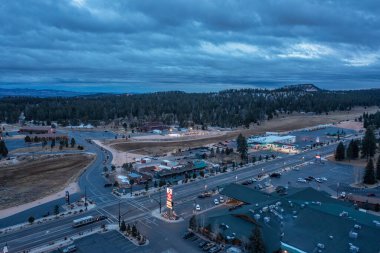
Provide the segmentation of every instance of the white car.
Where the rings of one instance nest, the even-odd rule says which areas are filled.
[[[196,204],[195,210],[198,211],[202,210],[201,209],[199,204]]]
[[[214,204],[216,205],[220,204],[219,203],[218,199],[214,199]]]
[[[301,183],[305,183],[308,182],[304,179],[300,178],[299,177],[297,181]]]
[[[220,203],[224,203],[224,198],[221,196],[220,195],[219,201]]]
[[[324,177],[319,178],[324,181],[327,181],[327,179],[328,178]]]

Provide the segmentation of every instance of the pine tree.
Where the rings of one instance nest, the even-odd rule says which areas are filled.
[[[337,147],[336,149],[335,156],[335,160],[340,161],[344,160],[345,158],[345,148],[343,143],[341,142],[340,142]]]
[[[359,142],[360,141],[357,140],[353,141],[352,149],[353,159],[358,159],[359,157],[360,148],[359,147]]]
[[[254,253],[266,253],[265,246],[259,226],[256,225],[254,229],[250,238],[249,252]]]
[[[4,141],[2,139],[0,142],[0,155],[3,155],[1,156],[6,157],[8,154],[8,150]]]
[[[376,169],[376,179],[379,180],[380,180],[380,155],[377,160]]]
[[[372,185],[376,183],[376,179],[375,174],[373,161],[374,160],[370,159],[367,164],[365,170],[365,174],[363,179],[363,183]]]
[[[29,137],[31,136],[26,136],[24,139],[25,142],[28,143],[32,142],[31,138]]]
[[[75,146],[76,142],[74,138],[71,138],[71,140],[70,145],[72,149],[74,146]]]
[[[120,231],[123,232],[127,230],[127,229],[124,219],[121,223],[120,227]]]
[[[246,160],[248,156],[248,146],[246,138],[241,134],[240,133],[236,140],[237,142],[237,151],[240,153],[242,160]]]
[[[362,155],[363,157],[367,157],[367,160],[369,157],[373,157],[376,151],[376,139],[373,128],[372,127],[368,127],[366,131],[365,135],[363,139],[362,146]]]
[[[351,140],[347,148],[346,153],[346,157],[350,160],[355,158],[353,158],[354,156],[354,152],[353,154],[354,150],[354,142],[355,141]]]

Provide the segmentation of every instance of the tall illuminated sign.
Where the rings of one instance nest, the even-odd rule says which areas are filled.
[[[166,193],[166,197],[167,199],[166,204],[167,208],[172,209],[173,207],[172,202],[173,204],[173,189],[171,188],[167,187]]]

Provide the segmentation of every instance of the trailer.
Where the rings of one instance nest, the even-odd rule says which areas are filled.
[[[73,222],[73,226],[74,228],[82,226],[99,221],[106,219],[108,218],[105,216],[85,216],[87,217],[78,218],[80,219],[75,219]]]

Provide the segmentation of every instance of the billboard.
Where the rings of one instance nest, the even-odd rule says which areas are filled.
[[[166,204],[167,208],[172,209],[173,207],[172,202],[173,204],[173,189],[168,187],[167,186],[166,195],[166,199],[167,197]]]

